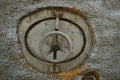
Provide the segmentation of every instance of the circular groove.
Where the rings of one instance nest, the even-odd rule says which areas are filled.
[[[79,25],[70,20],[64,18],[60,18],[60,20],[66,21],[73,24],[78,28],[79,28],[79,29],[82,33],[84,42],[82,49],[79,54],[72,58],[68,60],[59,62],[54,62],[55,63],[57,64],[62,63],[68,62],[71,61],[81,55],[84,50],[86,43],[86,39],[84,31],[81,29],[81,27],[79,27]],[[50,18],[46,18],[38,21],[32,24],[28,29],[25,34],[25,44],[27,49],[32,56],[42,61],[49,63],[50,63],[54,63],[53,62],[48,61],[47,61],[40,59],[33,55],[33,54],[28,47],[27,40],[27,36],[31,29],[35,27],[35,25],[39,24],[41,22],[48,20],[56,19],[56,17],[48,17]]]

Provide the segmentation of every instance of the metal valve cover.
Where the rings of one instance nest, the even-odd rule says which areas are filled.
[[[54,72],[53,68],[55,63],[55,72],[59,72],[66,71],[70,70],[79,65],[86,59],[91,48],[93,44],[92,27],[87,23],[86,18],[79,10],[71,8],[61,7],[44,7],[30,13],[29,13],[21,18],[20,20],[20,24],[18,29],[18,33],[19,39],[21,43],[22,49],[26,59],[32,66],[38,70],[43,73],[49,73]],[[57,24],[58,31],[55,30],[56,26]],[[54,53],[56,53],[55,55],[54,57]],[[57,38],[54,37],[58,36],[57,37]]]

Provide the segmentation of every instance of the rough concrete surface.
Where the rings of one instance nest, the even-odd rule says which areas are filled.
[[[95,34],[96,43],[94,47],[91,51],[89,57],[85,63],[88,69],[97,70],[100,76],[100,80],[120,80],[120,75],[119,77],[120,71],[120,0],[0,0],[0,80],[46,80],[44,75],[41,74],[27,64],[24,58],[23,53],[21,53],[20,45],[18,43],[18,37],[16,33],[16,32],[18,25],[19,18],[21,17],[28,12],[34,11],[36,9],[41,7],[50,6],[63,6],[67,7],[76,8],[82,11],[87,17],[89,21],[93,26],[93,27]],[[79,80],[79,78],[75,78],[74,80]]]

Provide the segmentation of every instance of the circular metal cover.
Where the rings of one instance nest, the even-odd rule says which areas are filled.
[[[47,7],[45,8],[41,8],[21,18],[20,23],[18,30],[19,39],[21,42],[22,49],[26,59],[31,65],[41,72],[45,73],[49,73],[53,72],[53,65],[55,64],[56,66],[55,71],[57,72],[66,71],[71,69],[77,66],[83,62],[86,58],[92,46],[93,40],[91,30],[91,25],[90,27],[86,21],[86,18],[79,10],[70,8],[60,7]],[[56,55],[56,57],[54,57],[54,53],[58,53]],[[57,38],[54,37],[57,36]],[[56,28],[57,26],[57,30]]]

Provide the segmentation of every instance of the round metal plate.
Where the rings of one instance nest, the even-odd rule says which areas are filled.
[[[71,69],[77,66],[83,62],[87,57],[87,55],[89,52],[92,46],[93,42],[93,37],[91,31],[92,31],[91,26],[90,27],[86,21],[86,18],[79,10],[70,8],[60,7],[46,7],[44,8],[39,8],[41,9],[34,11],[36,12],[29,13],[25,16],[21,18],[20,23],[18,30],[19,39],[21,42],[22,49],[26,59],[31,65],[41,72],[45,73],[49,73],[53,72],[53,65],[55,64],[56,66],[55,71],[57,72],[66,71]],[[63,55],[59,55],[58,53],[59,59],[60,60],[53,62],[55,61],[50,61],[51,56],[49,57],[47,57],[43,56],[39,48],[41,47],[40,43],[45,35],[55,30],[56,18],[55,14],[53,13],[56,12],[56,11],[60,13],[59,22],[59,31],[68,36],[71,42],[72,46],[72,53],[63,60],[61,60]]]

